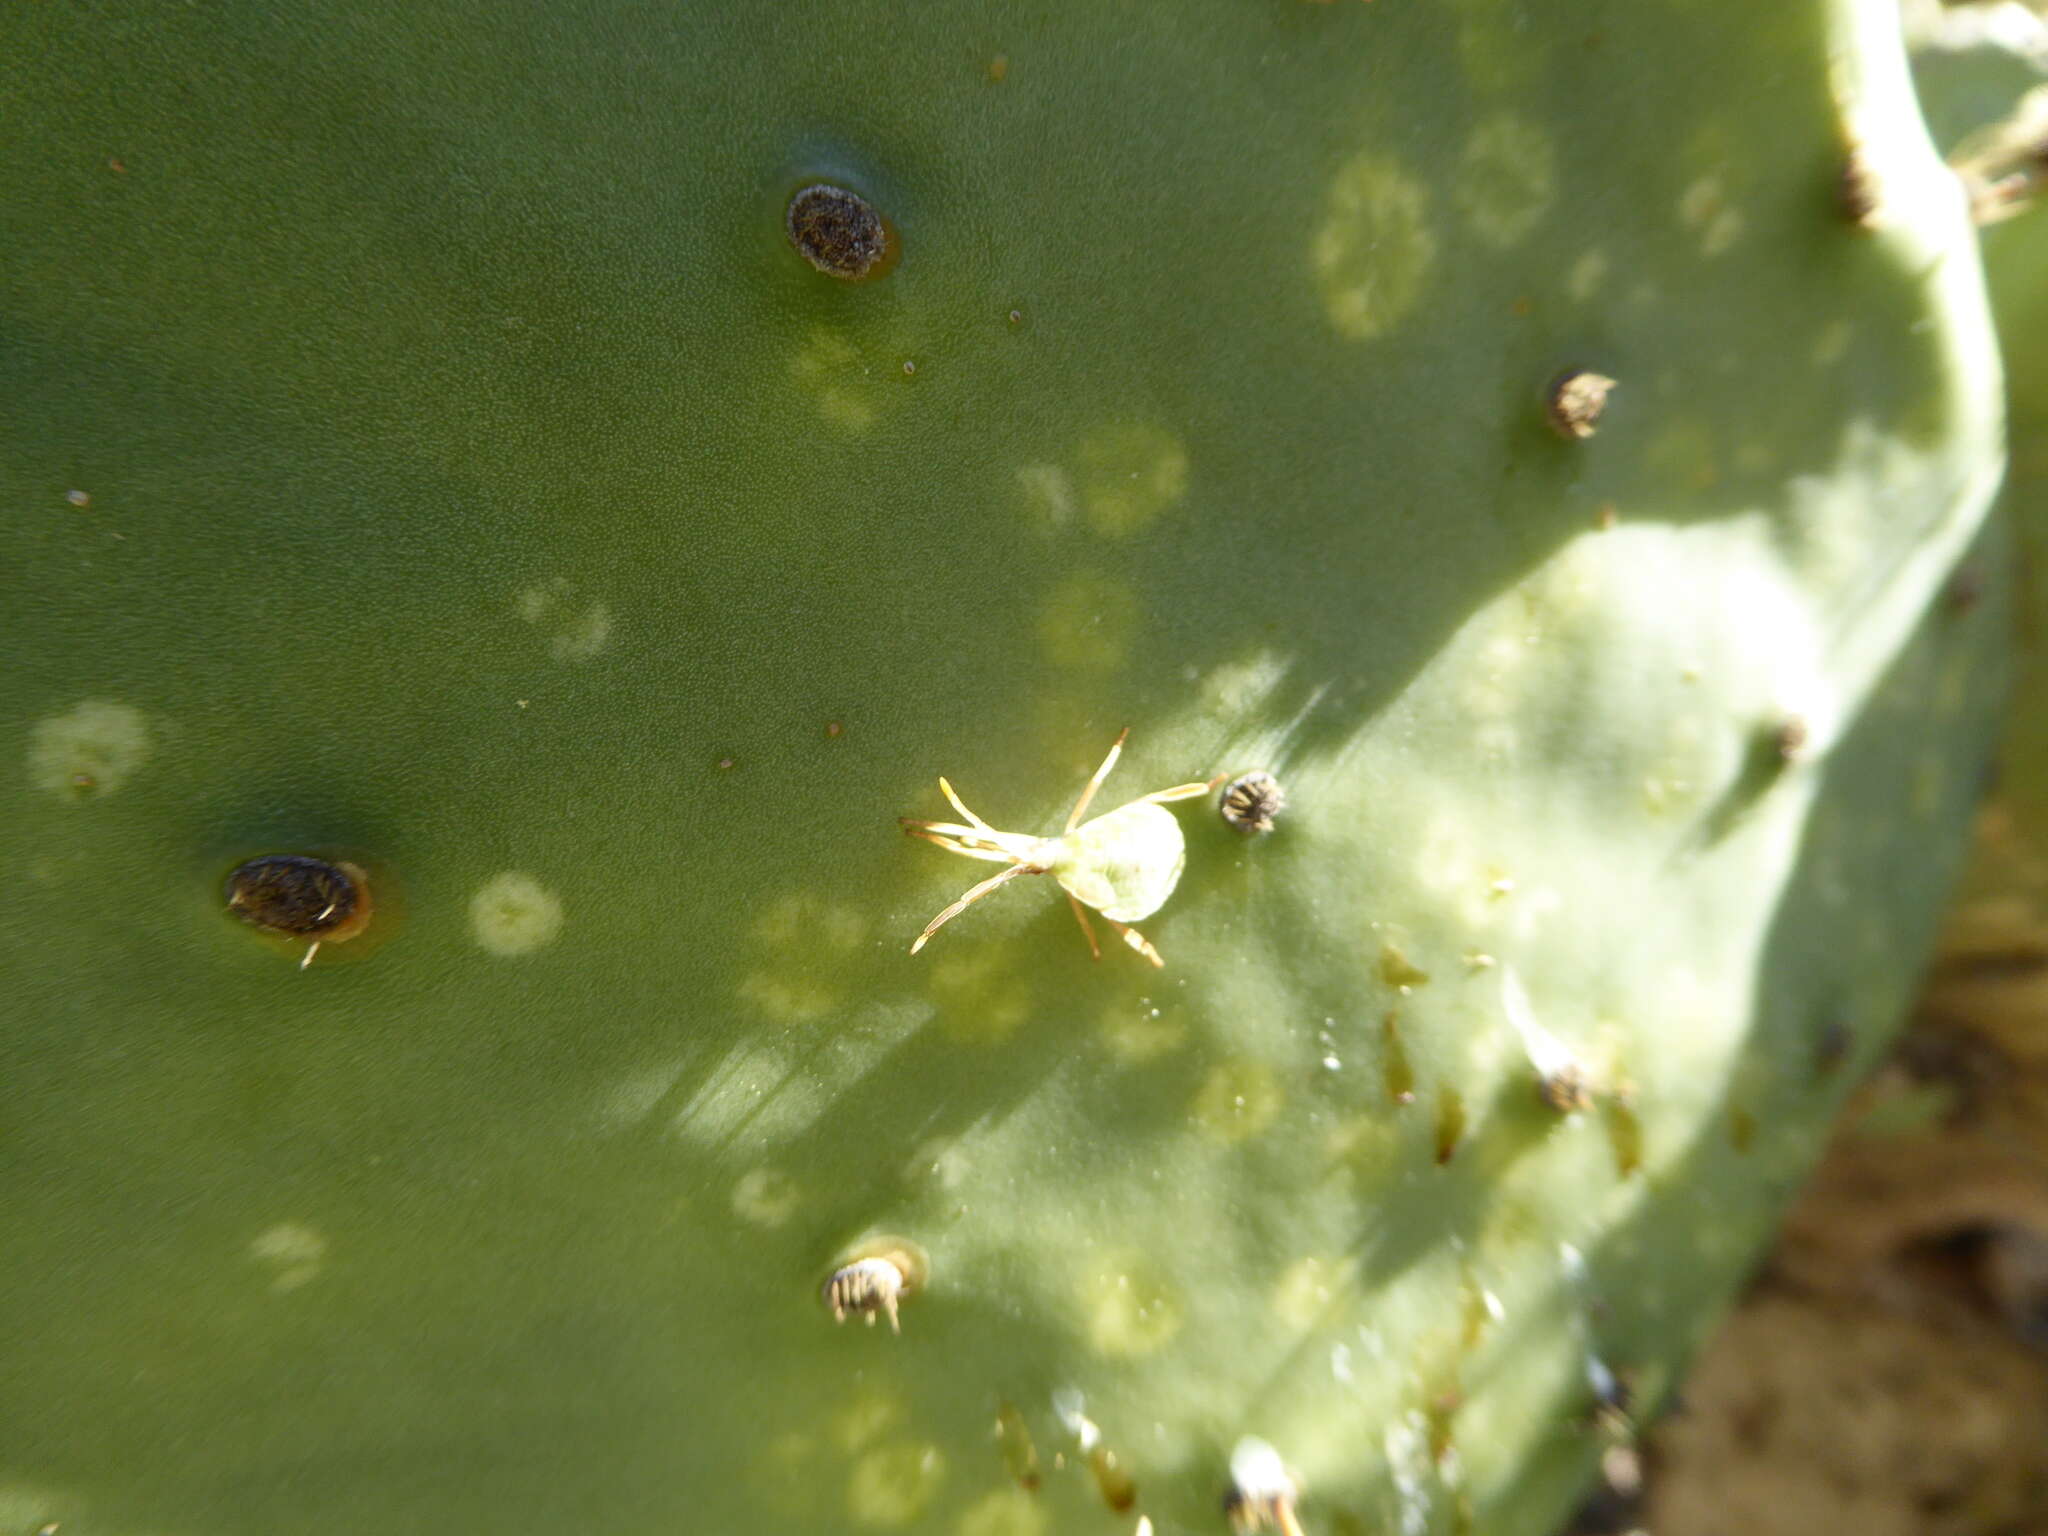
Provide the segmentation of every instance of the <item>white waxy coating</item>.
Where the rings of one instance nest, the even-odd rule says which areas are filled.
[[[1050,868],[1060,885],[1084,904],[1112,920],[1133,923],[1157,911],[1174,891],[1185,865],[1186,852],[1182,830],[1175,816],[1156,803],[1140,800],[1091,820],[1059,840]]]

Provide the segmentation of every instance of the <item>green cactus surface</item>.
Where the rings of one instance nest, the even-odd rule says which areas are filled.
[[[0,1528],[120,1536],[906,1531],[968,1536],[1221,1532],[1233,1470],[1277,1452],[1309,1536],[1540,1536],[1566,1513],[1608,1437],[1657,1403],[1740,1279],[1911,989],[1977,795],[2003,673],[1998,551],[1974,605],[1943,601],[2001,471],[2001,381],[1964,202],[1921,130],[1894,21],[1878,0],[1049,0],[493,7],[439,0],[143,8],[79,0],[0,16],[0,516],[0,715],[14,767],[0,806],[0,1318],[6,1325]],[[1052,836],[1122,728],[1130,739],[1092,814],[1169,786],[1265,770],[1285,791],[1269,832],[1225,824],[1214,792],[1171,804],[1186,871],[1141,928],[1163,970],[1100,930],[1094,961],[1054,878],[1016,877],[908,953],[922,926],[995,867],[904,838],[897,818],[954,821],[937,776],[998,830]],[[360,870],[367,926],[341,873],[260,888],[232,871],[279,854]],[[856,193],[881,226],[822,207],[793,249],[789,199],[821,183]],[[899,1276],[898,1331],[833,1320],[827,1282],[857,1310]]]

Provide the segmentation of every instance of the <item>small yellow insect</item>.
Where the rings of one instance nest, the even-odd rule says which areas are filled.
[[[1157,791],[1081,825],[1081,817],[1117,761],[1129,732],[1126,726],[1074,805],[1061,836],[1045,837],[996,830],[967,809],[943,775],[938,781],[943,794],[968,825],[899,818],[906,832],[968,857],[1010,866],[977,885],[937,915],[912,944],[910,953],[918,953],[935,931],[978,900],[1019,875],[1051,873],[1064,890],[1096,958],[1101,953],[1085,911],[1092,907],[1129,946],[1159,967],[1165,963],[1153,946],[1128,923],[1150,916],[1171,896],[1185,865],[1185,842],[1179,823],[1161,804],[1206,795],[1223,777]]]

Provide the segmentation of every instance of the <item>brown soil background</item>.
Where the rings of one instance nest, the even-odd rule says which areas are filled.
[[[1610,1455],[1611,1486],[1587,1504],[1573,1530],[1685,1536],[2048,1536],[2048,867],[2028,851],[1995,805],[1983,813],[1976,861],[1909,1029],[1886,1064],[1858,1091],[1819,1171],[1792,1211],[1777,1248],[1636,1455]]]

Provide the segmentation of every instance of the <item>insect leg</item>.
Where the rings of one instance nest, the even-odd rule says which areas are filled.
[[[1144,802],[1159,803],[1198,797],[1211,791],[1221,783],[1226,775],[1218,774],[1210,780],[1179,785],[1140,797]]]
[[[918,953],[934,932],[973,903],[1016,876],[1037,871],[1024,864],[1013,864],[1006,869],[973,887],[960,898],[938,914],[926,927],[910,948],[911,955]]]
[[[1128,725],[1120,733],[1102,764],[1084,788],[1067,821],[1065,830],[1071,833],[1079,823],[1084,812],[1099,787],[1112,770],[1119,756],[1129,732]]]
[[[1070,904],[1089,944],[1093,958],[1100,961],[1101,953],[1092,926],[1087,917],[1085,908],[1078,898],[1069,893]]]
[[[1124,942],[1157,967],[1163,967],[1164,961],[1155,948],[1135,929],[1104,916],[1103,920],[1115,929]]]

